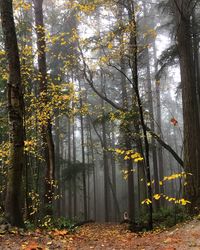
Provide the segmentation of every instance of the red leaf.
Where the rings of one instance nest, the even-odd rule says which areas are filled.
[[[178,121],[173,117],[170,121],[173,126],[176,126],[178,123]]]

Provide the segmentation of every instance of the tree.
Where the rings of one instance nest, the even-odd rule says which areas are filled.
[[[199,126],[199,59],[199,24],[200,12],[196,5],[199,1],[183,1],[158,0],[168,9],[164,18],[159,18],[161,9],[154,8],[158,5],[153,0],[145,1],[134,0],[104,1],[79,0],[75,1],[45,0],[25,0],[21,1],[13,1],[16,33],[18,38],[17,43],[19,50],[18,55],[24,99],[22,114],[25,128],[23,136],[25,157],[23,174],[24,206],[24,217],[34,223],[43,216],[54,222],[54,216],[61,217],[91,219],[98,221],[119,221],[126,210],[134,228],[136,221],[143,221],[142,216],[149,211],[149,228],[152,227],[152,209],[171,201],[170,206],[186,205],[190,203],[182,198],[184,186],[188,199],[198,205],[199,172],[198,168],[199,160],[198,130]],[[4,121],[0,124],[0,205],[5,203],[5,186],[9,163],[8,153],[9,149],[7,109],[5,103],[6,84],[8,73],[6,65],[5,50],[1,45],[0,52],[0,121]],[[183,131],[182,100],[179,94],[183,88],[183,99],[185,128],[185,163],[181,159],[183,142],[182,135]],[[181,63],[182,85],[177,81],[179,64],[178,51]],[[16,97],[16,92],[8,84],[9,93],[13,91],[11,98]],[[170,40],[169,33],[173,31],[179,35]],[[160,40],[167,37],[167,42],[161,44]],[[185,170],[191,174],[184,173],[182,168],[185,164]],[[4,44],[0,35],[0,45]],[[19,194],[20,199],[23,200],[23,194]],[[13,148],[14,154],[19,149]],[[162,49],[162,56],[158,57]],[[187,177],[187,184],[183,181]],[[154,78],[156,85],[152,84]],[[166,25],[172,22],[172,26]]]
[[[5,46],[9,67],[9,80],[7,84],[8,117],[9,121],[9,132],[10,154],[8,174],[7,187],[5,206],[5,213],[8,220],[13,226],[23,226],[22,207],[22,202],[23,200],[21,182],[22,184],[22,172],[24,164],[24,132],[23,117],[24,109],[22,89],[20,66],[18,47],[14,20],[13,15],[13,11],[12,0],[0,0],[0,6],[2,25],[5,42]]]
[[[191,16],[197,1],[178,0],[174,0],[173,4],[174,3],[177,26],[177,43],[180,61],[181,78],[182,88],[183,109],[184,127],[184,167],[186,172],[193,174],[188,176],[187,180],[187,184],[185,188],[187,199],[191,201],[191,205],[193,209],[190,209],[190,213],[194,213],[194,208],[200,204],[200,181],[199,183],[200,175],[199,167],[200,161],[200,133],[199,114],[197,96],[197,87],[195,83],[195,76],[192,47]]]
[[[45,30],[43,18],[43,0],[34,0],[35,19],[37,39],[38,57],[38,67],[40,79],[40,88],[41,108],[41,112],[45,113],[45,107],[48,101],[47,84],[48,86],[47,77],[46,54],[45,50],[46,46],[45,37]],[[45,182],[45,190],[44,201],[46,208],[46,212],[52,214],[53,184],[55,172],[55,159],[54,144],[52,134],[52,127],[51,122],[48,115],[42,119],[46,119],[46,123],[42,125],[42,132],[44,151],[44,155],[46,167]]]

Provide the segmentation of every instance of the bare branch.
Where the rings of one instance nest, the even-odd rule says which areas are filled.
[[[92,73],[85,61],[82,50],[80,49],[82,48],[79,48],[80,50],[83,63],[84,66],[83,71],[84,76],[86,80],[95,93],[101,98],[108,103],[113,107],[118,110],[125,112],[129,111],[128,110],[118,105],[107,97],[108,96],[103,95],[100,91],[98,91],[94,85],[92,74]]]
[[[172,148],[171,146],[170,146],[166,143],[155,133],[148,127],[146,125],[146,130],[150,133],[155,140],[157,140],[157,142],[169,152],[170,152],[176,161],[183,167],[184,167],[183,161],[178,155]]]
[[[83,70],[84,76],[86,80],[90,86],[97,95],[116,109],[124,112],[128,112],[129,110],[118,105],[105,96],[95,88],[92,77],[92,73],[89,68],[85,61],[81,48],[79,48],[81,53],[82,61],[83,59],[84,68]],[[153,136],[155,140],[157,140],[159,144],[163,147],[169,152],[170,152],[176,161],[183,167],[183,161],[178,155],[172,148],[171,146],[166,143],[153,131],[148,127],[145,125],[146,130]],[[109,66],[113,67],[114,68],[124,75],[129,82],[134,87],[133,83],[129,77],[122,71],[117,67],[114,65],[109,64]],[[88,75],[86,71],[86,70],[88,70]],[[96,131],[98,136],[99,138],[98,132]],[[95,128],[93,129],[97,130]]]

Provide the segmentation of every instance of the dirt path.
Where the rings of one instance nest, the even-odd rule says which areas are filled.
[[[179,225],[167,231],[160,232],[146,233],[142,235],[138,235],[133,233],[127,232],[124,227],[120,225],[102,224],[92,224],[83,226],[75,234],[69,234],[66,230],[60,231],[42,232],[36,229],[36,232],[26,233],[13,231],[12,233],[0,235],[0,250],[52,250],[56,249],[65,250],[88,250],[93,249],[98,250],[102,249],[115,250],[137,249],[138,250],[185,250],[189,249],[194,250],[200,250],[200,221],[196,220],[191,221],[191,222]]]

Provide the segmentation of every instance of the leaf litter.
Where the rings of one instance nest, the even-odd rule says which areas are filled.
[[[34,231],[24,231],[15,229],[9,232],[0,234],[0,250],[78,250],[102,249],[113,250],[130,250],[134,249],[141,250],[200,250],[200,220],[194,220],[187,223],[181,224],[167,230],[155,230],[151,232],[147,232],[140,234],[133,233],[127,230],[126,226],[122,225],[106,223],[108,224],[96,224],[94,223],[82,226],[72,233],[72,232],[65,230],[61,230],[43,231],[38,229]]]

